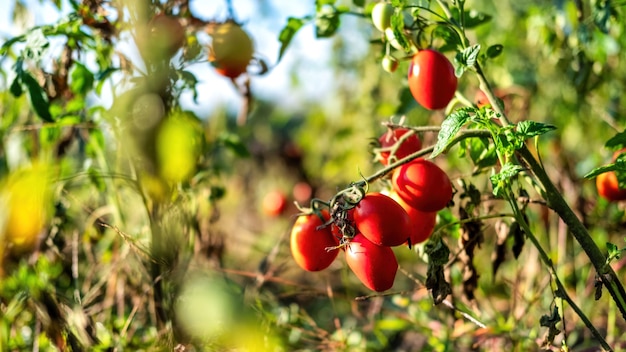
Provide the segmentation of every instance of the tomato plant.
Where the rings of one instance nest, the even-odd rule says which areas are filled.
[[[212,42],[209,55],[209,60],[212,64],[217,72],[226,77],[235,78],[246,72],[248,66],[253,57],[254,49],[253,42],[248,34],[237,24],[229,21],[225,23],[210,26],[209,34],[212,38]]]
[[[290,243],[291,253],[296,263],[303,269],[309,271],[320,271],[327,268],[334,261],[338,254],[338,249],[329,250],[329,248],[338,246],[338,239],[333,236],[329,226],[320,228],[324,223],[317,214],[299,215],[291,230]],[[329,215],[327,211],[322,211],[325,221],[329,219]]]
[[[410,205],[423,212],[432,212],[441,210],[449,203],[452,198],[452,185],[446,173],[434,163],[428,160],[422,159],[418,159],[401,166],[395,170],[392,176],[392,182],[393,188],[398,194],[402,198]]]
[[[450,62],[444,55],[437,51],[428,49],[418,51],[413,57],[408,72],[408,82],[411,93],[417,102],[424,107],[430,110],[436,110],[445,108],[454,96],[457,88],[457,79],[454,68]]]
[[[353,217],[357,230],[370,241],[377,245],[384,246],[397,246],[406,242],[410,235],[411,227],[411,223],[408,215],[404,209],[395,201],[386,195],[379,193],[367,193],[354,209]]]
[[[393,251],[390,247],[376,245],[361,234],[357,234],[348,244],[345,251],[346,262],[352,271],[366,287],[374,291],[381,292],[390,289],[393,285],[398,267],[397,260]]]
[[[394,160],[399,160],[421,149],[422,145],[421,141],[418,135],[406,128],[397,128],[386,131],[379,139],[380,147],[383,149],[395,148],[393,154]],[[391,151],[385,150],[380,152],[380,161],[382,165],[388,165]],[[401,137],[408,133],[413,133],[403,140],[399,146],[395,145],[400,142]]]

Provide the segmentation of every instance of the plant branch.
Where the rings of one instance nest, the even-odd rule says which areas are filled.
[[[613,351],[604,338],[591,321],[572,299],[567,293],[567,291],[560,280],[551,258],[548,255],[532,232],[528,224],[522,215],[513,196],[512,196],[510,189],[507,193],[507,198],[511,207],[516,217],[516,220],[524,231],[527,237],[533,244],[538,251],[541,259],[548,268],[550,272],[551,276],[557,287],[555,294],[558,297],[566,301],[583,322],[600,344],[605,351]]]
[[[626,319],[626,292],[618,277],[606,260],[606,257],[591,237],[586,229],[564,199],[545,171],[525,146],[518,151],[522,159],[527,163],[534,174],[545,189],[548,206],[556,212],[568,227],[570,231],[587,255],[594,266],[603,283],[611,295],[621,313],[623,318]]]
[[[355,183],[351,186],[363,187],[367,184],[382,178],[389,173],[398,167],[408,163],[418,158],[430,153],[434,150],[434,146],[430,146],[430,147],[422,149],[392,163],[388,165],[384,168],[358,182]],[[491,136],[490,132],[483,130],[464,130],[459,135],[452,139],[446,148],[445,152],[451,148],[451,147],[464,139],[478,137],[489,137]]]

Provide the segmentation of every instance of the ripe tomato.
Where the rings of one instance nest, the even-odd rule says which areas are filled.
[[[406,242],[410,235],[411,229],[411,222],[409,217],[405,210],[395,201],[389,197],[380,193],[369,193],[355,206],[353,215],[356,228],[362,235],[375,244],[381,246],[397,246]]]
[[[454,96],[457,86],[457,79],[454,68],[448,59],[442,54],[433,50],[428,49],[420,51],[413,56],[409,69],[408,76],[408,80],[410,91],[417,102],[424,107],[430,110],[435,110],[445,108]]]
[[[338,250],[327,251],[327,248],[337,246],[340,242],[332,234],[329,226],[320,229],[316,229],[324,223],[315,213],[298,217],[291,231],[290,244],[292,255],[297,264],[306,271],[319,271],[328,267],[338,255]],[[330,217],[327,211],[322,212],[325,221],[329,219]]]
[[[383,33],[391,25],[391,18],[394,10],[390,3],[382,2],[378,2],[372,9],[372,22],[377,29]]]
[[[286,210],[287,204],[287,199],[286,195],[282,192],[278,190],[274,190],[269,192],[263,197],[262,204],[262,208],[264,213],[269,216],[275,217],[280,215]]]
[[[435,212],[444,208],[452,198],[452,186],[448,177],[444,171],[432,162],[424,159],[417,159],[401,166],[395,170],[392,176],[392,185],[394,190],[410,205],[423,212]]]
[[[391,190],[389,197],[395,200],[399,204],[400,204],[410,217],[411,221],[410,244],[414,245],[422,242],[429,238],[432,233],[436,223],[437,212],[423,212],[411,206],[399,196],[397,192]]]
[[[403,141],[401,145],[396,150],[394,154],[395,159],[398,160],[403,158],[421,149],[422,144],[417,134],[414,133]],[[381,148],[390,148],[394,146],[403,135],[411,130],[404,128],[397,128],[392,130],[389,130],[380,137],[379,141]],[[389,151],[384,151],[380,153],[381,158],[380,163],[387,166],[389,162],[390,153]]]
[[[214,27],[209,27],[208,33],[212,38],[212,45],[209,56],[209,60],[215,68],[218,73],[229,78],[236,78],[246,71],[248,65],[252,59],[254,50],[252,40],[244,30],[238,25],[232,22],[228,22]]]
[[[158,14],[148,22],[148,29],[150,32],[146,39],[147,50],[155,51],[159,55],[169,58],[173,56],[183,45],[185,41],[185,33],[184,29],[178,20],[174,17],[163,14]]]
[[[349,267],[364,285],[370,289],[375,291],[380,292],[390,289],[393,285],[398,266],[397,260],[393,251],[390,247],[376,245],[370,241],[361,234],[357,234],[349,243],[345,251],[346,255],[346,261]]]
[[[610,201],[615,202],[623,200],[626,200],[626,189],[619,188],[618,181],[615,171],[611,171],[598,175],[596,178],[596,185],[598,193],[600,196]]]

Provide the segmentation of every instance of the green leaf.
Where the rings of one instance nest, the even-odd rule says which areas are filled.
[[[619,259],[621,255],[621,251],[618,246],[610,242],[606,242],[606,245],[608,253],[608,258],[610,258],[606,260],[613,259]]]
[[[473,28],[485,23],[489,22],[492,18],[492,16],[475,10],[468,11],[464,11],[463,22],[466,29]],[[452,15],[454,19],[456,19],[460,23],[459,9],[456,7],[453,8],[451,8]]]
[[[586,174],[583,178],[590,179],[594,178],[603,173],[615,171],[616,172],[626,172],[626,162],[625,158],[618,158],[616,162],[605,165],[595,168]]]
[[[605,144],[605,148],[606,147],[610,149],[620,149],[624,147],[626,147],[626,130],[621,132],[620,132],[615,135],[608,140]]]
[[[466,107],[454,111],[446,117],[441,126],[441,129],[438,135],[438,139],[430,158],[433,158],[442,153],[448,146],[451,141],[462,127],[464,125],[469,121],[471,117],[470,112],[474,112],[476,110],[471,107]]]
[[[365,5],[365,0],[353,0],[353,4],[358,7],[364,7]]]
[[[94,81],[94,76],[92,72],[87,69],[84,65],[76,61],[70,74],[71,80],[70,85],[71,91],[77,94],[85,95],[92,89]]]
[[[486,51],[486,57],[489,58],[494,58],[500,55],[503,51],[504,46],[500,44],[496,44],[488,47]]]
[[[250,155],[249,151],[238,135],[226,132],[219,135],[219,141],[226,147],[235,153],[239,157],[249,157]]]
[[[491,143],[488,138],[472,138],[467,140],[469,155],[475,165],[481,169],[495,165],[497,161],[497,155],[495,145]]]
[[[315,21],[315,29],[317,38],[326,38],[330,37],[334,35],[338,29],[340,25],[340,17],[338,12],[334,6],[322,6],[316,14]]]
[[[556,126],[534,121],[528,120],[518,122],[516,131],[518,136],[519,136],[524,140],[537,136],[541,135],[546,133],[557,129]]]
[[[455,60],[458,64],[454,73],[459,77],[468,69],[473,67],[475,64],[479,54],[481,47],[479,43],[474,45],[466,48],[462,51],[457,53]]]
[[[499,196],[503,195],[502,192],[510,183],[510,180],[523,170],[523,167],[509,162],[505,164],[502,168],[499,173],[490,176],[490,180],[493,187],[493,191],[494,195]]]
[[[21,80],[28,92],[29,98],[32,106],[35,111],[39,117],[43,120],[47,122],[54,122],[54,119],[53,119],[49,109],[49,102],[46,94],[44,90],[30,73],[24,71],[21,76]]]
[[[298,31],[304,24],[304,20],[299,18],[289,17],[286,25],[281,31],[278,38],[281,44],[277,61],[280,61],[290,43],[295,35]]]
[[[460,47],[462,43],[461,39],[456,31],[453,30],[446,26],[439,26],[435,28],[432,34],[435,38],[440,38],[446,43],[437,49],[442,52],[452,51],[456,51],[458,47]]]
[[[393,36],[400,46],[407,52],[411,50],[410,44],[406,37],[404,33],[404,28],[405,24],[404,19],[404,14],[402,10],[398,8],[396,8],[391,18],[391,28],[393,32]]]
[[[20,97],[23,93],[22,86],[20,80],[20,75],[16,76],[12,83],[10,87],[10,91],[12,95],[16,97]]]

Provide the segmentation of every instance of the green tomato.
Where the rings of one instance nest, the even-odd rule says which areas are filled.
[[[398,60],[394,57],[390,55],[385,55],[383,58],[381,63],[383,68],[386,72],[391,73],[395,72],[397,69],[399,64]]]
[[[391,26],[391,18],[394,12],[394,8],[391,4],[383,2],[378,2],[373,8],[371,13],[371,17],[374,25],[379,31],[383,32]]]

